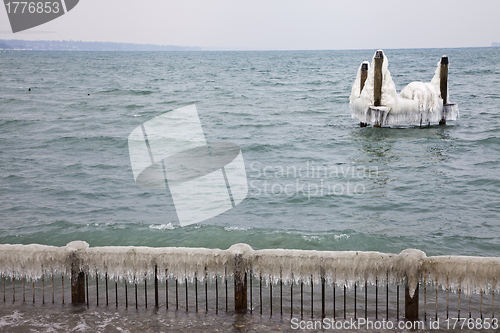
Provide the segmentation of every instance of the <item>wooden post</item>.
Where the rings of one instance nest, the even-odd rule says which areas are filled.
[[[321,314],[322,312],[321,318],[324,319],[325,317],[325,286],[326,288],[325,283],[326,283],[325,278],[323,275],[321,278],[321,294],[322,296],[321,301],[322,307]]]
[[[360,94],[362,90],[363,90],[368,73],[368,64],[367,62],[363,62],[361,66],[361,70],[360,85]]]
[[[379,50],[378,50],[375,55],[374,60],[375,64],[374,65],[374,107],[381,106],[382,89],[383,73],[382,75],[383,55],[383,51]]]
[[[247,310],[247,279],[246,272],[242,270],[243,263],[242,254],[235,254],[234,286],[235,308],[235,312],[240,313],[245,313]]]
[[[379,50],[375,53],[374,62],[374,106],[377,107],[381,106],[382,88],[383,76],[382,72],[383,62],[383,51]],[[381,127],[381,123],[376,122],[373,127]]]
[[[447,87],[448,69],[449,65],[449,61],[448,57],[444,55],[441,59],[440,72],[440,90],[441,96],[443,100],[443,109],[446,104],[448,104]],[[440,120],[439,125],[445,125],[446,123],[446,119],[444,116],[444,112],[443,114],[443,118]]]
[[[413,321],[418,320],[418,312],[419,292],[419,285],[417,284],[414,294],[413,298],[410,297],[410,294],[408,282],[406,282],[405,289],[405,319],[409,321]]]
[[[77,255],[73,252],[71,255],[71,294],[72,304],[78,304],[85,303],[85,272],[80,271],[79,262]]]
[[[363,62],[361,66],[360,86],[360,95],[362,91],[363,90],[368,73],[368,64],[367,62]],[[366,127],[367,125],[367,123],[361,122],[360,123],[360,127]]]
[[[158,308],[159,306],[159,300],[158,283],[158,278],[157,274],[158,272],[157,265],[155,265],[155,270],[154,274],[155,282],[154,280],[155,294],[155,307]]]

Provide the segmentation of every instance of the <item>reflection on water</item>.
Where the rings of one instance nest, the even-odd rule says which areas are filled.
[[[258,290],[254,284],[253,312],[244,314],[235,314],[229,305],[229,311],[224,311],[224,304],[220,304],[220,309],[217,315],[211,310],[207,313],[201,309],[196,313],[192,307],[187,312],[180,302],[178,311],[173,306],[168,309],[162,303],[158,308],[141,306],[125,308],[122,303],[118,308],[111,302],[109,306],[96,304],[74,306],[70,304],[51,303],[47,302],[43,305],[39,303],[34,304],[29,301],[10,301],[0,302],[0,332],[22,333],[27,332],[214,332],[284,332],[301,331],[292,329],[291,319],[317,322],[321,320],[321,285],[315,285],[314,294],[314,315],[311,317],[311,285],[304,284],[303,311],[301,318],[300,289],[298,285],[294,288],[293,313],[290,306],[289,284],[283,287],[283,303],[279,297],[279,284],[275,284],[273,295],[273,312],[271,316],[269,300],[269,286],[263,286],[263,303],[262,315],[260,310]],[[378,292],[374,286],[369,285],[365,295],[363,284],[358,284],[357,292],[351,288],[346,290],[340,285],[334,289],[328,283],[325,292],[325,317],[328,322],[344,321],[355,322],[354,318],[367,318],[373,321],[389,320],[395,324],[404,320],[404,287],[399,290],[392,284],[387,286],[379,281]],[[495,302],[491,292],[468,296],[464,293],[459,294],[455,292],[448,293],[440,288],[436,291],[432,283],[421,283],[419,301],[419,320],[425,322],[425,329],[419,331],[429,331],[429,319],[440,318],[441,328],[446,326],[445,318],[490,318],[495,318]],[[366,328],[359,327],[352,332],[365,332]]]
[[[419,154],[419,147],[425,147],[430,146],[429,148],[434,151],[443,151],[441,146],[443,142],[447,142],[450,138],[449,130],[443,126],[435,126],[420,128],[417,126],[409,127],[389,127],[375,128],[371,127],[363,128],[357,128],[351,131],[350,135],[358,146],[358,150],[367,155],[368,161],[379,162],[385,165],[389,165],[403,156],[411,156],[412,153],[422,158],[426,159],[426,154]],[[432,143],[431,147],[428,143]]]
[[[230,312],[217,314],[200,312],[196,313],[183,311],[167,310],[162,307],[158,309],[131,309],[115,308],[114,306],[92,307],[88,310],[85,306],[59,305],[47,304],[43,306],[27,303],[10,304],[0,304],[0,331],[13,333],[38,332],[121,332],[187,332],[281,332],[290,329],[289,318],[272,317],[256,315],[241,315]]]

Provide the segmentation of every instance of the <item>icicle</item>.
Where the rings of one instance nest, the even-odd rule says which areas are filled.
[[[274,249],[254,251],[251,247],[245,244],[236,244],[227,250],[198,248],[100,247],[89,248],[86,242],[73,242],[64,247],[58,247],[38,245],[0,245],[0,270],[2,281],[9,277],[20,282],[24,278],[33,281],[42,277],[47,271],[51,276],[53,294],[55,276],[62,273],[62,284],[65,275],[69,274],[72,263],[77,263],[92,279],[98,277],[108,277],[117,282],[123,279],[132,284],[143,283],[143,279],[154,277],[155,264],[158,268],[157,278],[161,280],[172,277],[180,283],[193,282],[195,278],[202,281],[224,275],[224,282],[234,274],[236,254],[242,257],[241,270],[262,279],[266,283],[279,283],[300,285],[313,283],[318,284],[323,282],[349,288],[356,284],[395,283],[401,285],[404,279],[408,280],[411,296],[425,271],[425,278],[436,282],[436,289],[440,285],[455,292],[459,287],[466,295],[490,290],[499,290],[497,281],[500,277],[500,258],[488,258],[457,256],[442,256],[428,257],[420,250],[404,250],[399,255],[376,252],[344,251],[311,251]]]
[[[341,284],[349,287],[361,278],[362,282],[366,280],[373,284],[377,276],[386,276],[385,272],[394,273],[394,267],[400,258],[396,255],[373,252],[342,251],[344,252],[289,250],[275,249],[273,250],[259,250],[253,252],[252,266],[255,272],[262,272],[262,276],[269,280],[279,278],[281,272],[283,281],[289,283],[292,279],[292,272],[294,283],[298,284],[302,281],[308,284],[312,275],[312,282],[320,284],[322,275],[326,277],[329,283]]]
[[[399,256],[398,255],[400,262],[395,266],[398,271],[397,276],[402,277],[406,277],[409,287],[410,293],[410,297],[413,298],[416,288],[420,279],[420,275],[422,271],[422,267],[423,261],[426,257],[425,253],[422,251],[414,249],[409,249],[402,251]]]
[[[182,284],[187,278],[190,282],[194,281],[195,276],[199,276],[202,281],[205,277],[213,278],[218,274],[222,274],[226,266],[231,263],[232,255],[227,251],[215,249],[195,248],[161,248],[139,247],[103,247],[99,248],[91,248],[81,253],[81,258],[87,263],[89,272],[93,272],[97,269],[101,276],[105,270],[111,278],[117,277],[124,278],[131,283],[135,281],[135,277],[144,276],[148,279],[154,277],[154,270],[155,264],[158,268],[158,278],[162,279],[166,278],[165,273],[168,270],[169,277],[174,277],[180,280]],[[232,266],[229,271],[232,272]]]
[[[486,290],[490,288],[494,290],[498,289],[497,281],[500,276],[500,258],[487,258],[477,257],[455,256],[434,256],[426,259],[423,265],[428,272],[432,276],[437,280],[439,284],[444,285],[449,281],[449,286],[452,291],[456,291],[460,285],[467,295],[474,291],[477,293],[480,290]]]
[[[68,273],[70,265],[69,256],[70,250],[64,247],[62,248],[58,247],[33,244],[29,245],[12,245],[6,244],[0,246],[0,268],[4,276],[8,276],[12,278],[20,278],[24,276],[29,279],[40,279],[45,268],[57,273]]]
[[[436,91],[438,91],[439,95],[439,98],[443,98],[441,97],[440,88],[440,73],[441,63],[441,59],[440,59],[437,64],[436,71],[435,69],[434,75],[430,82],[430,84],[434,86]],[[448,95],[449,97],[449,94]]]

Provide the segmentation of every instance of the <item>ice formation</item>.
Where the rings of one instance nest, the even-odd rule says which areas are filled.
[[[367,79],[366,79],[363,90],[360,93],[361,66],[359,67],[357,77],[353,86],[350,98],[351,110],[355,110],[366,111],[370,105],[374,105],[374,69],[375,55],[373,56],[371,66],[369,66]],[[388,59],[384,54],[382,69],[382,97],[381,104],[391,109],[395,109],[397,102],[398,94],[397,96],[396,88],[388,68]]]
[[[141,247],[96,247],[90,248],[86,242],[72,242],[63,247],[36,245],[0,245],[0,271],[3,277],[38,279],[43,275],[60,274],[70,274],[72,265],[93,277],[97,275],[117,280],[125,279],[130,282],[153,278],[156,269],[158,279],[163,279],[167,276],[179,279],[179,282],[190,281],[197,277],[200,281],[206,278],[212,279],[217,276],[230,276],[234,275],[236,257],[241,255],[241,269],[252,273],[254,277],[262,278],[269,283],[276,283],[281,280],[285,283],[319,283],[323,280],[328,283],[350,287],[355,283],[395,283],[402,284],[404,280],[408,281],[411,295],[419,282],[435,284],[454,290],[460,289],[466,293],[500,289],[497,280],[500,276],[500,258],[489,258],[454,256],[443,256],[427,257],[423,251],[412,249],[405,250],[398,254],[389,254],[377,252],[351,251],[327,251],[274,249],[256,250],[245,244],[236,244],[227,250],[200,248],[189,248],[167,247],[163,248]]]
[[[482,290],[486,291],[490,289],[495,290],[499,290],[498,280],[500,277],[500,258],[492,257],[453,256],[433,256],[424,261],[422,268],[423,277],[425,277],[426,282],[440,285],[445,289],[449,288],[452,290],[462,290],[467,294],[474,293],[478,293]]]
[[[71,266],[71,262],[70,258],[71,250],[66,247],[59,247],[34,244],[28,245],[14,245],[6,244],[0,246],[0,271],[3,276],[8,276],[18,278],[26,277],[30,279],[39,279],[43,273],[50,272],[68,274]]]
[[[409,83],[398,95],[388,67],[388,60],[385,54],[383,58],[382,73],[383,77],[382,86],[381,110],[384,110],[383,124],[391,125],[398,124],[439,122],[442,117],[442,112],[446,112],[446,120],[456,120],[458,116],[458,108],[455,104],[447,106],[445,111],[443,108],[443,102],[440,91],[440,70],[441,60],[438,62],[435,74],[430,83],[416,82]],[[377,122],[377,114],[370,112],[369,107],[374,105],[374,55],[371,66],[369,66],[367,78],[362,91],[360,91],[361,73],[362,64],[358,70],[356,78],[351,91],[350,102],[351,116],[362,122],[373,124]]]

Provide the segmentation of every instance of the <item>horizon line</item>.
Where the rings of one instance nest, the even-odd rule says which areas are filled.
[[[76,43],[92,43],[127,44],[141,46],[169,47],[188,48],[196,48],[200,50],[171,50],[167,51],[159,50],[147,50],[141,51],[129,50],[131,51],[124,50],[116,51],[108,50],[111,52],[250,52],[254,51],[259,52],[269,51],[274,52],[299,51],[352,51],[375,50],[374,48],[348,48],[330,49],[326,48],[322,49],[274,49],[252,48],[211,47],[191,46],[174,45],[143,43],[121,42],[99,41],[65,40],[36,40],[14,39],[0,39],[2,41],[42,42],[57,42],[61,43],[65,42]],[[451,49],[474,48],[491,48],[496,46],[490,45],[488,46],[469,46],[447,47],[398,47],[380,48],[378,49],[395,50],[405,50],[428,49]],[[72,51],[70,50],[31,50],[34,51]],[[92,52],[92,50],[75,50],[78,51],[87,51]],[[31,51],[29,50],[22,49],[26,51]]]

